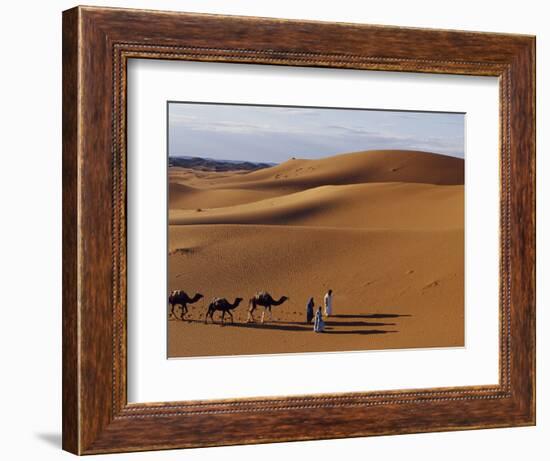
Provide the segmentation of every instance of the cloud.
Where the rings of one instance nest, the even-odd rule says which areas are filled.
[[[464,153],[464,114],[425,113],[335,109],[304,109],[296,107],[285,107],[201,104],[171,104],[169,114],[169,137],[171,154],[188,155],[207,155],[215,158],[260,159],[268,161],[282,161],[293,155],[314,158],[357,150],[380,149],[400,149],[421,150],[462,157]]]
[[[169,113],[169,120],[170,124],[177,124],[183,122],[192,122],[198,119],[196,118],[198,117],[190,115],[174,112],[173,111]]]
[[[280,125],[274,125],[266,123],[243,122],[223,120],[215,120],[211,121],[202,119],[196,117],[192,118],[178,117],[180,118],[170,119],[170,123],[171,127],[204,132],[210,131],[213,132],[219,132],[251,134],[266,134],[281,133],[279,134],[290,133],[312,134],[314,130],[310,130],[295,126],[290,125],[286,126]]]

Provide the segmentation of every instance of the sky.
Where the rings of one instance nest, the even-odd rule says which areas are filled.
[[[188,103],[178,103],[170,102],[168,108],[168,142],[169,156],[182,156],[203,157],[224,160],[238,160],[280,163],[293,157],[313,159],[350,152],[379,149],[396,149],[419,150],[464,158],[464,114],[450,113],[390,111],[359,109],[314,108]]]

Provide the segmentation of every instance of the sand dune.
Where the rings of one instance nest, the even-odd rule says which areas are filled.
[[[171,182],[169,186],[169,196],[170,208],[173,210],[184,209],[196,211],[198,209],[226,207],[240,204],[249,203],[268,198],[277,196],[285,192],[279,191],[272,192],[259,190],[233,189],[202,189],[175,182]]]
[[[169,173],[170,195],[170,208],[178,209],[217,208],[248,203],[255,201],[298,192],[326,185],[345,185],[388,182],[419,183],[437,185],[464,185],[464,163],[462,159],[428,153],[412,151],[368,151],[340,155],[318,160],[309,160],[297,159],[288,161],[276,166],[252,172],[210,172],[198,171],[181,168],[171,168]]]
[[[405,182],[449,185],[464,184],[464,163],[462,159],[425,152],[409,151],[380,150],[349,153],[316,160],[293,159],[273,167],[253,172],[220,179],[216,186],[236,187],[240,188],[251,187],[276,188],[282,186],[304,188],[308,188],[331,184],[354,184],[370,182]]]
[[[339,186],[322,186],[300,192],[238,205],[220,208],[195,210],[170,210],[170,224],[269,224],[374,228],[429,229],[438,229],[459,228],[463,226],[463,186],[437,186],[424,184],[396,183],[376,183]],[[208,191],[203,194],[210,194],[215,191]],[[229,195],[226,200],[234,199]]]
[[[203,293],[206,299],[191,307],[190,316],[193,322],[169,321],[168,356],[193,356],[425,347],[459,346],[464,344],[464,160],[424,152],[402,151],[368,151],[340,155],[318,160],[291,160],[276,166],[252,172],[216,172],[174,168],[169,170],[169,288]],[[245,324],[247,306],[241,305],[235,312],[236,325],[224,327],[202,324],[207,303],[214,296],[250,298],[258,290],[268,290],[275,296],[290,295],[289,302],[274,310],[276,323],[263,326]],[[316,335],[303,322],[305,304],[310,295],[319,303],[329,286],[335,291],[335,313],[341,316],[329,320],[327,335]]]

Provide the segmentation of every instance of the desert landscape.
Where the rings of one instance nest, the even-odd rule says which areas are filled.
[[[172,316],[168,305],[168,357],[186,357],[436,347],[464,346],[464,159],[456,157],[412,150],[369,150],[309,159],[292,158],[276,165],[187,159],[171,160],[169,169],[168,290],[183,290],[191,297],[197,293],[204,295],[189,305],[185,320]],[[327,318],[325,332],[317,333],[305,322],[306,302],[313,296],[317,309],[329,287],[334,292],[333,315]],[[272,309],[273,320],[260,323],[261,309],[255,311],[256,322],[247,322],[248,300],[258,291],[267,291],[276,299],[286,295],[288,300]],[[213,314],[213,322],[203,323],[213,297],[244,299],[233,311],[234,323],[227,316],[222,326],[219,311]]]

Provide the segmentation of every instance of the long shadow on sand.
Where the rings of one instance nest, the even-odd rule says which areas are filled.
[[[375,319],[395,318],[404,317],[412,317],[412,314],[405,314],[383,313],[378,314],[336,314],[331,316],[330,318],[354,318]]]
[[[280,323],[277,322],[273,323],[245,323],[225,324],[231,326],[245,328],[251,328],[288,331],[311,331],[313,327],[313,324],[309,324],[293,322],[282,322]],[[342,327],[366,327],[389,326],[395,326],[395,323],[369,322],[326,322],[327,330]],[[348,334],[367,331],[375,331],[373,330],[348,330]],[[334,331],[334,333],[344,333],[347,331]]]
[[[398,333],[398,330],[382,330],[378,329],[368,330],[333,330],[326,328],[322,334],[330,334],[343,335],[348,334],[371,335],[382,334],[393,333]]]
[[[265,324],[257,323],[235,323],[233,324],[229,323],[225,326],[240,328],[257,329],[275,330],[290,331],[310,331],[312,328],[312,326],[306,325],[284,323],[263,323]]]
[[[370,327],[395,326],[395,323],[373,322],[351,321],[336,322],[329,320],[326,324],[326,328],[324,333],[331,334],[360,334],[367,335],[391,333],[396,333],[397,330],[366,329],[338,330],[339,327]],[[314,325],[297,322],[292,322],[256,323],[233,323],[227,321],[223,325],[224,328],[233,328],[256,329],[270,330],[289,331],[296,331],[311,332]],[[188,319],[185,323],[197,323],[204,324],[204,320],[192,319]],[[214,324],[208,321],[208,325],[219,326],[223,326],[219,321]]]
[[[243,323],[239,322],[231,323],[231,321],[226,318],[226,320],[222,327],[227,327],[255,329],[298,331],[308,331],[312,329],[311,325],[290,322],[280,323]],[[204,320],[190,319],[186,319],[184,323],[189,323],[204,324]],[[207,325],[214,326],[222,326],[220,319],[213,323],[209,320]]]
[[[329,320],[325,322],[327,326],[346,327],[365,327],[386,326],[395,326],[395,323],[374,322],[356,321],[334,321],[330,317]]]

